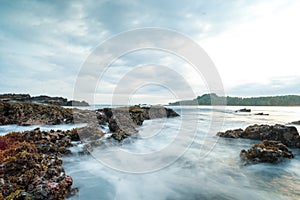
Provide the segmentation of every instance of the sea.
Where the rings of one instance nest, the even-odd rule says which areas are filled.
[[[300,149],[291,149],[296,157],[278,164],[263,164],[245,165],[241,162],[239,154],[242,149],[248,149],[254,144],[260,142],[254,140],[221,138],[216,136],[217,131],[225,131],[229,129],[245,128],[250,125],[257,124],[282,124],[287,125],[291,122],[300,120],[300,107],[246,107],[251,109],[251,113],[234,112],[245,107],[234,106],[220,107],[206,106],[173,106],[172,108],[181,115],[181,117],[146,120],[139,129],[135,137],[131,137],[120,143],[115,143],[108,139],[110,134],[107,127],[102,127],[107,136],[102,139],[103,145],[95,149],[88,155],[80,155],[82,144],[71,148],[73,155],[62,158],[65,172],[73,178],[73,186],[79,188],[79,192],[74,196],[67,198],[71,200],[108,200],[112,199],[127,200],[143,199],[148,200],[167,200],[180,199],[184,200],[221,199],[234,199],[238,200],[247,199],[300,199]],[[13,131],[22,131],[34,129],[38,126],[25,126],[8,125],[0,127],[0,136]],[[40,126],[42,130],[60,129],[65,130],[85,126],[85,123],[72,125]],[[91,109],[107,107],[101,104],[87,108]],[[257,113],[263,113],[269,115],[254,115]],[[300,125],[294,125],[300,131]]]

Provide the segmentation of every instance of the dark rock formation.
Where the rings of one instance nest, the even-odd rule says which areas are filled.
[[[29,94],[1,94],[0,97],[0,101],[29,101],[31,97]]]
[[[32,97],[28,94],[1,94],[0,97],[0,103],[1,101],[8,102],[29,102],[45,104],[60,106],[89,106],[89,104],[87,102],[83,101],[78,101],[74,100],[68,101],[68,99],[61,97],[52,97],[44,95],[43,95]]]
[[[66,98],[58,97],[51,97],[44,95],[39,95],[41,96],[31,97],[29,101],[30,102],[35,102],[39,103],[52,105],[63,106],[67,105],[68,100]]]
[[[221,132],[217,133],[217,136],[229,138],[241,138],[257,140],[270,140],[279,141],[283,143],[285,145],[289,147],[296,148],[300,148],[300,137],[298,132],[296,128],[292,126],[288,126],[282,125],[277,124],[273,126],[269,125],[259,125],[255,124],[246,128],[245,130],[240,129],[232,130],[228,130],[225,132]]]
[[[24,125],[42,125],[40,124],[54,125],[64,123],[79,123],[98,124],[103,125],[108,124],[111,132],[114,132],[112,137],[120,141],[129,136],[137,132],[136,127],[142,125],[145,119],[146,120],[158,118],[173,117],[179,116],[176,112],[171,109],[160,106],[143,107],[135,106],[116,108],[108,108],[100,109],[95,111],[91,110],[72,109],[55,106],[46,105],[23,102],[0,102],[0,125],[13,124]]]
[[[90,105],[86,102],[84,101],[80,101],[72,100],[70,101],[68,101],[66,105],[67,106],[78,106],[76,107],[81,106],[85,106],[85,107]]]
[[[99,109],[98,112],[104,114],[97,116],[108,123],[110,131],[113,132],[112,137],[113,138],[119,141],[121,141],[131,135],[137,133],[136,127],[142,125],[145,119],[146,120],[158,118],[173,117],[180,116],[176,112],[171,109],[160,106],[143,107],[139,106],[129,106],[131,107],[109,108]]]
[[[270,114],[262,113],[256,113],[254,115],[269,116],[268,115]]]
[[[291,122],[291,124],[300,125],[300,120],[298,121]]]
[[[294,158],[294,156],[291,151],[289,151],[287,147],[279,141],[265,140],[258,144],[254,144],[249,150],[245,150],[243,149],[240,153],[240,159],[246,163],[258,163],[262,162],[271,163],[277,163],[281,161],[286,158],[289,159]]]
[[[62,166],[62,161],[58,158],[58,153],[66,153],[65,148],[63,151],[64,146],[57,145],[50,141],[55,137],[60,138],[59,134],[55,133],[56,135],[52,137],[50,135],[40,134],[40,131],[37,129],[31,132],[27,132],[23,134],[19,133],[12,133],[2,137],[0,137],[1,145],[0,158],[2,170],[0,175],[2,184],[0,184],[1,197],[8,199],[63,199],[71,192],[72,178],[66,174]],[[41,140],[34,140],[38,137]],[[67,140],[66,143],[70,144]]]
[[[38,128],[31,131],[19,132],[10,133],[4,136],[0,136],[0,197],[8,199],[63,199],[67,196],[76,192],[77,188],[72,188],[72,178],[66,174],[62,166],[61,156],[71,154],[69,147],[73,146],[72,141],[84,141],[88,146],[92,142],[99,140],[103,136],[103,132],[96,127],[87,126],[66,131],[55,130],[47,131],[42,131]]]
[[[25,125],[34,125],[45,124],[52,125],[64,123],[69,123],[73,122],[72,110],[63,108],[56,106],[45,105],[30,103],[22,102],[24,103],[16,102],[0,102],[0,125],[12,124]]]
[[[251,112],[251,109],[249,109],[243,108],[245,109],[241,109],[234,112]]]

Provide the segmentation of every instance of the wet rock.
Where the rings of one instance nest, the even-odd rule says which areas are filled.
[[[68,196],[73,194],[79,189],[71,187],[73,182],[72,178],[66,174],[62,166],[62,161],[60,157],[71,153],[68,148],[73,146],[73,142],[82,139],[92,146],[93,146],[95,141],[103,136],[103,132],[98,129],[98,127],[90,126],[64,131],[58,130],[42,131],[38,128],[31,131],[19,132],[13,132],[0,137],[0,199],[63,199]]]
[[[3,183],[0,186],[0,196],[4,199],[63,199],[71,192],[73,180],[70,176],[66,175],[62,166],[62,162],[55,152],[51,153],[44,153],[41,147],[37,147],[36,144],[27,142],[23,134],[19,133],[13,133],[0,137],[3,143],[4,140],[6,144],[0,152],[1,169],[0,172],[1,179]]]
[[[66,105],[67,106],[78,106],[76,107],[81,106],[86,107],[90,105],[86,102],[84,101],[80,101],[72,100],[70,101],[68,101]]]
[[[243,109],[237,110],[234,112],[251,112],[251,109],[250,109],[243,108]]]
[[[242,131],[243,133],[243,129],[236,129],[232,130],[228,130],[224,132],[219,132],[218,131],[217,136],[228,138],[240,138],[241,136]]]
[[[63,107],[45,105],[30,103],[0,102],[0,125],[12,124],[25,125],[38,125],[43,124],[52,125],[64,123],[69,123],[73,122],[72,110],[61,108]]]
[[[270,140],[279,141],[283,143],[285,145],[289,147],[296,148],[300,148],[300,137],[298,132],[296,128],[292,126],[287,126],[278,124],[274,125],[259,125],[255,124],[255,125],[248,126],[245,130],[240,129],[225,131],[227,132],[221,132],[217,133],[217,136],[229,138],[242,138],[256,140]]]
[[[254,144],[249,150],[244,150],[244,149],[240,152],[240,156],[241,160],[245,162],[246,164],[253,163],[258,163],[262,162],[267,163],[276,163],[280,162],[285,159],[290,159],[294,158],[294,156],[291,151],[289,151],[287,147],[279,141],[265,140],[258,144]]]
[[[98,127],[99,126],[93,125],[89,125],[91,126],[87,126],[79,128],[73,129],[73,131],[76,131],[82,142],[88,142],[98,140],[102,138],[104,134]]]
[[[270,115],[262,112],[260,113],[255,113],[254,115],[266,116]]]
[[[138,132],[136,129],[137,127],[142,125],[145,119],[146,120],[158,118],[164,118],[175,117],[180,116],[176,112],[171,109],[160,106],[142,107],[138,105],[134,106],[126,107],[113,108],[109,108],[99,109],[98,112],[103,114],[105,117],[101,116],[103,120],[104,118],[109,125],[109,128],[112,133],[112,138],[117,139],[115,140],[121,141],[126,138]]]
[[[291,122],[291,124],[300,125],[300,120],[298,121]]]

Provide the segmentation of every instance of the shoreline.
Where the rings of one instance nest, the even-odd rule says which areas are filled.
[[[6,124],[29,125],[47,124],[50,126],[56,124],[75,124],[81,122],[89,124],[81,128],[76,128],[64,131],[58,130],[42,131],[38,128],[31,131],[17,132],[12,132],[0,137],[1,160],[0,187],[1,187],[0,198],[6,198],[10,199],[21,198],[34,198],[63,199],[70,195],[74,195],[78,190],[78,188],[72,188],[73,181],[71,177],[66,174],[62,166],[62,157],[73,153],[67,148],[76,146],[73,142],[79,142],[84,145],[81,154],[88,154],[93,148],[102,144],[101,139],[105,134],[100,128],[101,125],[108,125],[111,135],[108,139],[120,142],[124,139],[138,132],[136,128],[142,125],[144,120],[159,118],[180,116],[171,109],[159,106],[147,107],[136,106],[115,108],[105,108],[92,111],[66,108],[55,106],[36,104],[32,103],[8,102],[0,102],[0,108],[1,116],[0,121],[2,125]],[[59,120],[52,123],[54,118]],[[18,179],[23,180],[18,183]],[[41,186],[41,190],[36,188]],[[23,169],[18,171],[17,169]]]

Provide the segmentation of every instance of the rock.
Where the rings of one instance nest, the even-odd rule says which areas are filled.
[[[233,130],[228,130],[224,132],[219,132],[218,131],[217,136],[228,138],[240,138],[241,136],[242,131],[243,133],[243,129],[237,129]]]
[[[240,129],[225,131],[227,132],[221,132],[217,133],[217,136],[229,138],[242,138],[256,140],[270,140],[279,141],[283,143],[285,145],[289,147],[296,148],[300,148],[300,137],[298,132],[296,128],[292,126],[288,126],[277,124],[273,126],[267,125],[259,125],[255,124],[255,125],[248,126],[245,130]]]
[[[81,106],[86,107],[90,105],[86,102],[84,101],[80,101],[72,100],[70,101],[68,101],[66,105],[67,106],[78,106],[76,107]]]
[[[72,110],[73,115],[73,119],[74,123],[80,123],[97,124],[105,124],[107,120],[107,118],[102,115],[102,113],[97,112],[99,111],[89,110],[85,110],[74,108]]]
[[[251,109],[249,109],[244,108],[244,109],[237,110],[234,112],[251,112]]]
[[[96,125],[89,125],[84,127],[73,129],[73,131],[76,131],[82,142],[88,142],[98,140],[102,138],[104,134]]]
[[[113,138],[119,141],[121,141],[131,135],[137,133],[136,127],[142,124],[144,119],[142,118],[136,113],[133,114],[125,109],[121,108],[123,109],[116,109],[112,110],[113,114],[109,120],[108,119],[109,127],[110,131],[113,132],[112,137]]]
[[[32,97],[28,94],[1,94],[0,97],[0,103],[1,101],[6,102],[28,102],[46,104],[60,106],[89,106],[89,104],[87,102],[83,101],[78,101],[74,100],[68,101],[68,99],[67,98],[59,97],[52,97],[44,95],[43,95]]]
[[[65,174],[65,172],[62,166],[62,160],[60,160],[57,153],[59,153],[57,148],[47,153],[46,147],[37,144],[51,144],[51,137],[59,137],[56,141],[60,142],[61,136],[59,133],[51,133],[51,136],[47,137],[45,133],[41,133],[39,129],[34,129],[30,135],[28,132],[20,133],[11,133],[4,136],[0,136],[1,143],[6,145],[1,146],[0,156],[1,166],[0,175],[1,179],[4,184],[0,184],[0,193],[1,199],[64,199],[72,190],[72,185],[73,181],[71,177]],[[40,140],[33,141],[37,136]],[[44,143],[43,140],[49,141]]]
[[[298,121],[291,122],[291,124],[300,125],[300,120]]]
[[[259,144],[255,144],[248,150],[244,150],[244,149],[240,152],[240,156],[241,160],[245,162],[246,164],[253,163],[258,163],[262,162],[267,163],[277,163],[281,161],[286,158],[289,159],[294,158],[294,156],[291,151],[289,151],[287,147],[279,141],[265,140]]]
[[[270,114],[260,113],[255,113],[254,115],[267,116]]]
[[[109,124],[109,128],[112,133],[112,138],[116,139],[117,141],[121,141],[126,138],[138,132],[136,129],[137,127],[142,125],[145,119],[146,120],[158,118],[164,118],[175,117],[180,116],[176,112],[171,109],[160,106],[141,107],[139,104],[135,106],[124,107],[114,108],[106,108],[97,110],[99,114],[98,113],[98,119],[101,115],[102,120],[106,118],[106,122]]]
[[[104,133],[95,126],[86,126],[88,127],[77,128],[65,131],[58,130],[42,131],[38,128],[30,131],[20,132],[13,132],[0,137],[0,199],[64,199],[68,196],[73,195],[79,189],[71,187],[73,182],[72,178],[66,174],[62,166],[62,161],[60,157],[71,153],[68,148],[73,146],[72,141],[79,141],[80,138],[88,144],[86,145],[95,146],[95,141],[100,140]]]
[[[52,125],[64,123],[72,123],[73,119],[72,110],[62,108],[62,107],[46,105],[38,104],[23,102],[0,102],[0,125],[13,124],[24,125],[22,126],[29,125],[38,125],[43,124]]]
[[[53,105],[60,106],[66,106],[68,100],[66,98],[60,97],[51,97],[44,95],[39,95],[41,96],[31,97],[29,101],[30,102],[37,102],[37,103]]]

